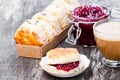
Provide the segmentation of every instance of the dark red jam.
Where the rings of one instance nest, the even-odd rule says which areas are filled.
[[[79,22],[79,27],[81,28],[81,32],[82,31],[80,36],[77,42],[77,44],[85,45],[90,46],[95,45],[96,44],[94,39],[93,30],[93,26],[95,22],[100,20],[105,19],[109,17],[109,13],[108,9],[104,8],[106,7],[94,6],[81,6],[76,8],[75,8],[73,12],[72,13],[72,17],[74,21],[75,22]],[[75,37],[76,33],[77,28],[74,24],[73,22],[73,24],[75,28],[75,31],[74,29],[73,33]]]
[[[57,70],[63,70],[68,72],[73,69],[79,66],[79,61],[75,61],[77,62],[73,62],[62,64],[56,64],[51,66],[55,66]]]
[[[107,18],[108,18],[109,14],[109,11],[104,7],[97,6],[93,6],[87,5],[89,6],[81,6],[77,8],[76,7],[72,14],[73,19],[76,21],[81,21],[88,22],[92,22]]]

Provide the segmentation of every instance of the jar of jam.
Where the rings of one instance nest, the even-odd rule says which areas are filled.
[[[72,12],[72,17],[71,26],[68,32],[68,39],[67,37],[66,42],[71,43],[69,44],[77,45],[75,44],[86,46],[84,47],[90,46],[94,46],[96,44],[95,41],[93,33],[93,27],[94,23],[95,23],[100,20],[105,19],[107,19],[109,16],[109,10],[107,8],[99,6],[92,6],[88,5],[86,6],[82,6],[75,8]]]

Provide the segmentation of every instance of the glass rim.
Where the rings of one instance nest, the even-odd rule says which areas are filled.
[[[110,18],[108,19],[104,19],[96,22],[93,26],[93,31],[95,31],[101,34],[112,35],[120,35],[120,33],[110,33],[102,32],[98,30],[95,29],[97,28],[94,28],[101,24],[109,22],[120,22],[120,21],[120,19],[114,19]],[[113,21],[115,20],[119,20],[119,21]]]

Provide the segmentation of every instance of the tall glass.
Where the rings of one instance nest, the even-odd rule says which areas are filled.
[[[103,56],[102,60],[103,64],[107,65],[105,66],[114,67],[120,67],[120,19],[103,19],[105,20],[98,21],[98,22],[94,24],[93,29],[95,40],[98,48],[101,52]]]

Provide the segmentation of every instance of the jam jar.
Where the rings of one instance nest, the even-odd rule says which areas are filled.
[[[72,11],[72,19],[70,28],[68,32],[68,36],[66,40],[66,42],[70,43],[70,44],[74,45],[78,44],[79,45],[83,45],[85,47],[91,46],[95,46],[96,44],[93,33],[93,27],[94,23],[95,23],[100,20],[109,18],[109,11],[106,7],[98,6],[84,5],[86,6],[80,6],[76,8]]]

